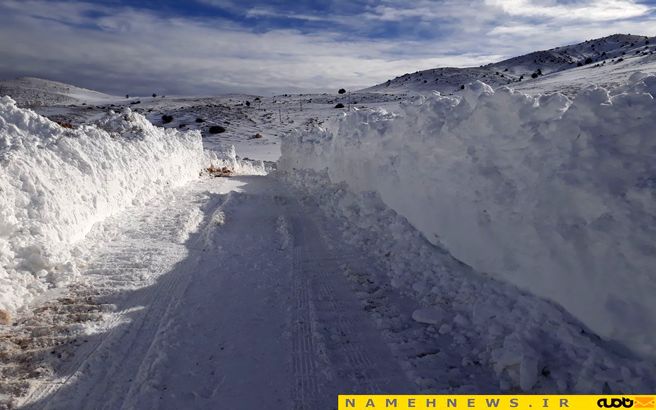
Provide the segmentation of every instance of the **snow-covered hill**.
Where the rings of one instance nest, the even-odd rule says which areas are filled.
[[[515,88],[529,86],[533,83],[549,77],[550,74],[568,71],[576,71],[586,76],[598,68],[606,68],[606,73],[616,67],[626,70],[629,66],[633,71],[656,72],[655,56],[656,48],[656,38],[636,35],[615,34],[607,37],[587,41],[577,44],[554,48],[549,50],[538,51],[499,62],[478,67],[459,68],[449,67],[431,69],[403,75],[362,91],[377,92],[427,92],[438,91],[443,94],[459,93],[464,85],[477,80],[482,81],[493,87],[507,86]]]
[[[9,96],[22,107],[34,107],[56,105],[61,105],[87,103],[100,103],[118,99],[117,97],[91,90],[59,82],[37,78],[27,77],[22,77],[14,80],[10,80],[0,81],[0,96]]]

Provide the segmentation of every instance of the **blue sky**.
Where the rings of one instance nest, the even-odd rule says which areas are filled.
[[[29,75],[67,82],[116,94],[213,94],[230,92],[269,93],[333,91],[337,87],[357,88],[369,86],[407,72],[443,66],[478,65],[540,49],[550,48],[616,33],[656,35],[656,1],[620,0],[418,0],[412,1],[390,0],[256,1],[240,0],[149,0],[139,1],[117,0],[0,0],[0,79]]]

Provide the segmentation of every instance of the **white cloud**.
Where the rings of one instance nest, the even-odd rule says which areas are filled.
[[[639,4],[632,0],[588,0],[581,2],[563,4],[552,1],[520,0],[485,0],[486,4],[499,8],[511,16],[533,17],[552,18],[566,20],[601,21],[606,21],[619,20],[643,16],[649,13],[652,8],[643,4]]]
[[[550,17],[534,21],[516,10],[504,11],[511,3],[496,1],[495,5],[478,2],[470,8],[455,0],[430,1],[421,0],[411,3],[399,0],[387,0],[347,19],[328,14],[325,19],[337,18],[343,25],[326,24],[326,28],[310,32],[288,29],[254,30],[227,19],[167,17],[163,14],[125,7],[100,6],[96,4],[39,0],[19,1],[0,1],[0,76],[32,75],[55,79],[119,94],[181,93],[210,94],[221,92],[250,92],[259,93],[332,90],[337,87],[366,87],[403,73],[443,66],[479,65],[527,52],[619,32],[653,35],[656,24],[647,16],[638,21],[626,19],[609,22],[600,20],[601,13],[586,21],[576,21],[559,17],[563,6],[545,1],[538,3]],[[379,28],[378,24],[393,24],[404,33],[393,38],[371,39],[366,36],[367,30]],[[274,16],[285,13],[273,8],[241,9],[252,16]],[[314,14],[299,14],[295,18],[316,22]],[[233,7],[234,1],[202,0]],[[567,7],[586,7],[591,3],[575,3]],[[527,0],[513,0],[515,4],[527,4]]]
[[[287,12],[287,13],[276,11],[271,9],[258,7],[250,8],[246,13],[246,17],[253,18],[262,17],[266,17],[283,18],[300,20],[309,21],[334,21],[339,20],[342,16],[335,16],[302,14]]]
[[[357,40],[344,41],[339,33],[304,34],[294,30],[272,30],[262,33],[251,32],[224,21],[203,21],[179,18],[167,18],[130,9],[115,10],[113,14],[97,18],[83,17],[87,6],[82,3],[77,11],[69,8],[66,14],[69,22],[97,27],[85,28],[69,25],[57,20],[45,20],[41,17],[59,5],[53,2],[32,2],[22,14],[0,18],[2,38],[20,39],[20,41],[0,43],[0,54],[12,57],[0,63],[0,71],[24,75],[44,75],[90,87],[99,87],[118,94],[141,92],[210,94],[218,92],[251,91],[261,93],[291,91],[323,91],[345,86],[350,88],[365,87],[402,73],[444,64],[457,65],[477,64],[490,59],[489,55],[466,54],[461,56],[452,56],[429,52],[409,53],[406,47],[414,44],[383,41]],[[37,17],[30,13],[35,8],[41,11]],[[404,56],[395,55],[404,49]]]
[[[410,2],[403,0],[382,0],[379,4],[371,5],[363,15],[367,19],[388,22],[402,22],[409,19],[413,20],[430,21],[440,20],[444,23],[451,19],[458,23],[466,22],[478,24],[489,19],[491,17],[487,11],[485,6],[478,1],[466,3],[461,0],[442,0],[438,1],[430,0],[417,0]]]

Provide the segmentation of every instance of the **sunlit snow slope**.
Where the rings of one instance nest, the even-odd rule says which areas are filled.
[[[34,107],[46,105],[57,105],[83,103],[94,103],[108,101],[118,99],[116,97],[95,91],[59,82],[36,78],[28,77],[24,77],[13,80],[0,81],[0,96],[10,95],[20,106],[27,106]]]
[[[283,139],[281,168],[290,171],[297,169],[326,170],[333,182],[346,182],[353,191],[374,191],[385,203],[405,217],[433,243],[442,245],[456,257],[480,271],[487,272],[561,304],[601,336],[621,342],[642,354],[656,356],[656,279],[654,275],[656,226],[656,141],[652,130],[656,129],[656,76],[634,74],[626,84],[610,89],[594,87],[581,92],[572,100],[561,94],[533,97],[504,88],[495,91],[483,82],[468,83],[460,98],[434,96],[402,107],[398,113],[359,111],[309,132],[299,132]]]
[[[66,281],[76,274],[75,256],[70,254],[72,245],[80,241],[95,223],[135,203],[142,203],[163,191],[197,178],[204,162],[204,154],[200,135],[197,131],[184,133],[173,129],[156,128],[142,116],[127,109],[120,113],[111,112],[94,125],[84,125],[76,129],[65,128],[29,110],[18,108],[11,98],[3,96],[0,100],[0,234],[0,309],[15,311],[51,287]]]

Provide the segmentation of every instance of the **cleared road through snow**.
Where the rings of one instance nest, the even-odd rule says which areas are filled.
[[[27,398],[28,408],[50,409],[79,408],[160,408],[303,409],[332,408],[339,392],[414,392],[385,342],[339,269],[340,264],[358,261],[355,255],[336,254],[328,246],[318,226],[272,177],[251,176],[228,179],[203,179],[175,192],[174,198],[162,198],[126,218],[116,218],[115,236],[99,252],[99,257],[90,266],[86,290],[95,289],[102,303],[117,306],[106,327],[79,348],[70,350],[71,357],[56,368],[56,382],[42,383]],[[193,225],[194,213],[188,210],[201,209],[202,221],[186,241],[180,241],[180,226]]]

